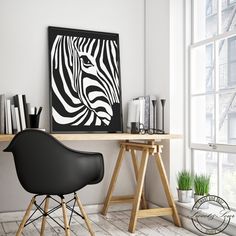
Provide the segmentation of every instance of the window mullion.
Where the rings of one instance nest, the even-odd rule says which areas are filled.
[[[192,45],[195,40],[194,37],[194,27],[195,29],[194,24],[195,21],[194,16],[195,16],[194,9],[194,0],[192,0],[191,3],[191,14],[192,12],[191,17],[191,43]]]
[[[218,35],[220,35],[222,31],[221,29],[222,13],[221,15],[222,9],[222,7],[221,0],[218,0],[217,3],[217,31]]]
[[[217,92],[218,90],[219,92],[219,59],[218,57],[219,47],[218,47],[219,45],[217,41],[215,41],[214,44],[214,59],[215,57],[214,64],[214,100],[214,139],[214,143],[217,143],[218,131],[219,131],[218,127],[219,121],[219,96]]]
[[[212,43],[213,41],[220,40],[232,37],[235,35],[236,35],[236,31],[235,29],[231,29],[233,30],[222,33],[219,35],[215,35],[210,38],[205,39],[195,42],[190,45],[191,48],[195,48],[200,46]]]
[[[191,172],[194,176],[195,174],[195,160],[194,153],[194,149],[191,149],[191,158],[192,156],[191,165]]]

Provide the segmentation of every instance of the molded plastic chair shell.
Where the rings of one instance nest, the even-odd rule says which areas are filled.
[[[52,136],[46,132],[38,130],[32,130],[28,129],[21,132],[16,135],[4,152],[12,152],[13,154],[17,173],[19,180],[24,189],[30,193],[44,195],[60,195],[58,196],[75,192],[80,189],[89,184],[94,184],[98,183],[103,179],[104,173],[104,167],[103,156],[101,153],[91,152],[83,152],[74,150],[67,147]]]

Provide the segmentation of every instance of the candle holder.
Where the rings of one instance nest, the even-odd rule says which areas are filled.
[[[162,112],[162,129],[161,130],[163,134],[165,133],[164,128],[164,109],[166,101],[166,99],[161,99],[160,102],[161,100]]]
[[[156,119],[157,105],[157,100],[152,100],[153,110],[153,132],[154,134],[157,128],[156,123]]]

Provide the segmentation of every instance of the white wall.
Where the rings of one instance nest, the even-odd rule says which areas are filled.
[[[0,67],[1,75],[0,94],[5,93],[9,96],[19,93],[27,94],[27,99],[35,106],[44,106],[41,123],[41,127],[49,128],[48,99],[49,90],[47,32],[47,26],[51,25],[71,28],[95,30],[119,33],[120,37],[121,71],[122,94],[124,115],[124,124],[126,124],[126,105],[129,100],[144,93],[156,95],[160,98],[166,98],[165,121],[165,131],[177,133],[183,133],[183,78],[183,55],[181,54],[183,37],[181,25],[183,25],[183,0],[66,0],[43,0],[39,1],[33,0],[0,0],[0,27],[1,31],[0,46]],[[17,179],[13,159],[10,155],[1,152],[8,143],[0,143],[0,208],[0,212],[20,210],[25,208],[30,197],[21,187]],[[73,148],[87,150],[95,150],[103,153],[105,161],[105,173],[104,180],[98,185],[86,187],[79,192],[83,203],[88,204],[103,203],[118,152],[118,143],[112,142],[86,142],[65,142],[65,144]],[[163,159],[170,182],[172,191],[176,193],[175,177],[178,170],[183,167],[183,141],[179,141],[164,142]],[[159,205],[166,205],[166,201],[153,158],[151,158],[148,167],[146,182],[147,199]],[[118,182],[115,192],[119,194],[131,194],[133,190],[133,178],[131,171],[130,158],[127,158]],[[146,3],[146,20],[144,19],[145,1]],[[146,45],[144,49],[144,37],[146,33]],[[144,21],[146,25],[146,32],[144,32]]]
[[[49,92],[48,59],[47,28],[49,25],[79,29],[86,29],[98,31],[112,32],[119,33],[120,37],[121,75],[123,107],[125,121],[126,119],[126,107],[127,101],[144,93],[144,0],[48,0],[0,0],[0,27],[1,31],[0,44],[0,94],[4,93],[10,97],[18,93],[26,94],[28,100],[32,105],[39,106],[43,106],[43,111],[41,121],[41,127],[49,128],[49,100],[48,96]],[[22,188],[18,182],[12,156],[1,151],[8,143],[0,143],[0,212],[20,210],[25,209],[30,197]],[[108,142],[66,142],[66,145],[81,150],[95,150],[103,153],[105,161],[105,173],[104,180],[98,185],[86,187],[79,192],[83,203],[88,204],[102,203],[106,193],[118,150],[118,144],[115,142],[106,143]],[[123,194],[128,194],[132,192],[133,179],[130,173],[130,166],[129,163],[122,168],[121,178],[119,178],[116,193]]]
[[[183,114],[184,104],[184,60],[183,56],[184,36],[184,0],[147,0],[146,11],[146,94],[151,94],[158,95],[159,99],[166,98],[165,119],[165,131],[172,133],[184,134],[184,118]],[[161,142],[164,146],[162,156],[173,195],[176,197],[176,173],[184,167],[183,139]],[[156,204],[161,205],[167,205],[166,199],[154,159],[153,157],[149,162],[146,183],[147,199]],[[159,113],[159,121],[161,121],[161,111]],[[160,101],[159,103],[159,111],[160,111]]]

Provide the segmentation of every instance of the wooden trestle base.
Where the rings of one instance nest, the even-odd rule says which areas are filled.
[[[109,187],[101,214],[106,215],[108,210],[109,204],[118,203],[131,202],[133,205],[129,225],[129,232],[133,233],[136,227],[137,219],[140,218],[171,215],[173,219],[175,225],[180,227],[181,224],[177,210],[169,185],[168,180],[161,156],[162,149],[162,145],[157,144],[153,141],[149,141],[148,143],[138,143],[127,141],[120,143],[120,150]],[[158,170],[160,174],[161,180],[167,200],[169,207],[165,208],[147,209],[147,205],[143,189],[148,160],[149,156],[154,156]],[[135,193],[134,195],[118,196],[112,196],[113,191],[115,186],[124,156],[126,151],[131,152],[132,162],[134,167],[134,171],[136,179],[137,180]],[[139,166],[136,155],[136,151],[141,151],[142,153],[141,162]],[[142,208],[140,210],[140,203]]]

